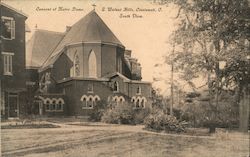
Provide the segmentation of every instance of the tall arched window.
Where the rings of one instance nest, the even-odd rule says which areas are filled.
[[[80,76],[80,63],[78,54],[76,52],[74,59],[74,76]]]
[[[97,62],[95,53],[92,49],[89,55],[88,63],[90,64],[88,64],[89,68],[89,77],[96,78],[97,76]]]

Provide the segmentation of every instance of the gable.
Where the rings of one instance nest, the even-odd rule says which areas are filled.
[[[26,47],[26,66],[29,67],[41,67],[42,65],[52,52],[60,41],[64,35],[63,33],[55,32],[44,30],[36,30],[30,40],[27,42]]]

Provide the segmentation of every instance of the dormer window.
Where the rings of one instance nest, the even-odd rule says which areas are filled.
[[[2,36],[4,39],[8,39],[10,40],[15,39],[15,22],[13,18],[12,17],[8,17],[2,16],[1,20],[2,32]]]

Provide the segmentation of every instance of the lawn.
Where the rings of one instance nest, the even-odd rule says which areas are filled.
[[[96,123],[92,126],[88,124],[87,126],[71,125],[64,125],[59,128],[22,129],[5,129],[1,131],[1,142],[2,156],[6,156],[45,157],[51,156],[54,157],[111,157],[179,157],[241,157],[246,157],[249,152],[249,140],[248,135],[244,135],[239,133],[219,133],[213,136],[197,136],[181,135],[157,133],[153,133],[142,129],[142,126],[110,125],[104,125],[96,126]]]

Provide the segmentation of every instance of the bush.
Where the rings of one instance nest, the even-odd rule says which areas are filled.
[[[176,119],[176,117],[169,115],[166,114],[162,111],[157,111],[152,113],[148,116],[146,118],[144,121],[146,128],[151,129],[158,131],[175,132],[183,132],[185,131],[185,127]]]
[[[116,106],[111,109],[111,108],[105,111],[101,119],[101,121],[106,123],[121,124],[135,124],[134,121],[134,111],[132,105],[128,103],[122,103],[115,105]]]
[[[204,91],[194,97],[192,99],[192,103],[187,103],[185,104],[186,106],[182,114],[182,119],[189,121],[190,121],[192,126],[195,127],[207,127],[214,130],[216,128],[214,127],[229,128],[234,128],[238,127],[239,123],[239,106],[237,102],[237,95],[229,92],[231,91],[226,91],[222,90],[218,98],[218,105],[216,105],[217,103],[216,102],[215,95],[209,95],[209,91]]]
[[[104,101],[100,101],[96,103],[93,107],[93,112],[91,112],[89,116],[89,120],[92,121],[96,122],[101,121],[101,116],[102,118],[104,111],[105,113],[105,109],[106,103]]]
[[[144,108],[146,109],[138,109],[134,110],[134,123],[137,124],[143,124],[145,119],[149,114],[150,112],[149,108]]]

